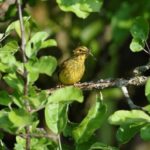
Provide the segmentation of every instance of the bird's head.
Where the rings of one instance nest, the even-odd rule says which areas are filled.
[[[73,54],[76,55],[83,55],[81,54],[89,55],[90,54],[90,50],[86,47],[84,46],[81,46],[77,47],[77,48],[73,50]]]

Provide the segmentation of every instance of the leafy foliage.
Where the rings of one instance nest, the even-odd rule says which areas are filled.
[[[58,49],[64,54],[64,58],[69,55],[68,49],[73,45],[71,42],[81,43],[88,46],[93,54],[98,59],[94,62],[92,58],[88,58],[86,71],[84,80],[91,81],[103,78],[112,78],[117,76],[118,69],[122,67],[124,72],[126,72],[124,65],[119,57],[120,55],[124,55],[124,49],[130,48],[132,52],[146,52],[150,54],[147,40],[149,39],[150,2],[145,0],[141,1],[132,2],[128,0],[124,1],[114,1],[106,2],[102,0],[56,0],[56,3],[45,1],[28,0],[28,1],[22,0],[23,21],[25,37],[25,53],[23,54],[21,46],[23,37],[20,28],[20,20],[17,20],[18,12],[16,3],[0,0],[1,12],[0,20],[2,20],[1,26],[0,41],[0,105],[2,109],[0,111],[0,126],[1,130],[0,139],[0,149],[7,149],[6,137],[7,133],[12,135],[15,139],[14,150],[22,150],[26,149],[27,139],[26,141],[27,127],[29,127],[30,146],[31,150],[35,150],[63,149],[67,150],[71,149],[80,150],[84,149],[91,150],[95,149],[106,150],[118,150],[118,147],[108,146],[114,143],[115,135],[111,135],[112,126],[106,129],[102,126],[108,126],[107,119],[110,125],[117,125],[119,127],[116,133],[116,137],[119,144],[123,144],[127,143],[139,133],[142,140],[146,141],[150,141],[150,114],[150,79],[148,79],[145,88],[145,95],[149,104],[139,110],[116,110],[117,103],[114,99],[122,98],[122,94],[118,88],[114,89],[102,90],[104,97],[95,97],[99,91],[84,92],[73,85],[54,88],[58,81],[56,76],[58,64],[60,63]],[[128,40],[131,35],[132,37],[130,45],[124,43]],[[36,18],[35,12],[36,8],[38,11],[38,17]],[[127,63],[131,63],[132,58]],[[111,141],[107,140],[111,137]],[[120,53],[120,47],[122,48]]]

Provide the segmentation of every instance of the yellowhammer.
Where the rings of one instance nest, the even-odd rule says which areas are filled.
[[[77,47],[73,52],[73,56],[70,58],[66,60],[61,64],[59,74],[59,79],[62,84],[69,85],[74,84],[80,81],[84,73],[85,69],[85,60],[90,53],[90,51],[87,47],[83,46],[79,46],[81,47]]]

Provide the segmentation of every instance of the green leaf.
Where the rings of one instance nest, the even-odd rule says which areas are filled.
[[[6,34],[8,34],[13,30],[15,30],[19,37],[21,38],[20,22],[20,21],[18,20],[13,22],[7,27],[6,32]],[[30,25],[29,21],[30,17],[23,17],[23,19],[25,30],[25,34],[26,40],[28,40],[30,33]]]
[[[143,140],[148,141],[150,140],[150,124],[148,123],[147,125],[142,128],[141,127],[140,135]]]
[[[47,93],[44,91],[42,91],[38,93],[36,91],[32,92],[31,93],[31,89],[30,88],[29,94],[29,98],[28,98],[30,102],[30,104],[33,108],[37,109],[44,106],[46,104],[47,100]]]
[[[31,150],[56,150],[57,148],[55,143],[54,145],[54,142],[48,138],[43,138],[45,137],[39,138],[33,138],[33,136],[30,140],[30,144]],[[15,145],[14,150],[25,150],[26,144],[26,139],[19,136],[16,136],[16,141]]]
[[[142,17],[137,17],[134,22],[132,26],[130,31],[133,37],[133,38],[140,39],[142,41],[146,41],[148,37],[149,31],[149,25],[147,21]]]
[[[9,112],[5,110],[1,110],[0,113],[0,128],[7,132],[12,133],[13,133],[14,130],[15,132],[15,127],[14,129],[12,122],[9,120],[8,115]]]
[[[82,18],[86,18],[90,13],[95,12],[99,12],[101,7],[103,3],[103,0],[85,0],[87,1],[83,0],[73,0],[69,1],[63,0],[57,0],[57,2],[61,10],[62,9],[64,11],[69,11],[75,13],[78,17]]]
[[[55,70],[57,65],[57,61],[55,57],[49,56],[44,56],[42,57],[38,60],[37,58],[36,61],[30,60],[32,61],[29,61],[26,65],[26,67],[28,71],[28,80],[29,82],[33,82],[37,80],[39,76],[40,73],[45,74],[49,76],[53,75],[52,74]]]
[[[147,99],[149,102],[150,104],[150,78],[149,78],[146,83],[145,88],[145,95],[147,98]]]
[[[54,91],[48,98],[48,103],[53,103],[62,102],[66,102],[70,103],[74,101],[83,102],[83,96],[82,91],[78,88],[72,86],[68,86],[63,88],[62,88]]]
[[[150,121],[150,116],[147,115],[147,114],[140,110],[133,110],[129,111],[125,110],[119,110],[121,111],[117,111],[109,117],[109,122],[112,124],[117,125],[121,125],[126,123],[130,123],[141,122],[141,121],[145,122]]]
[[[131,138],[135,136],[135,134],[136,134],[140,131],[141,127],[143,127],[145,123],[143,122],[136,122],[134,123],[126,123],[122,125],[121,126],[118,130],[117,133],[117,140],[118,140],[120,144],[122,144],[126,143],[131,140]]]
[[[36,56],[36,55],[40,48],[42,48],[42,44],[44,40],[45,42],[45,39],[50,35],[46,32],[38,32],[34,34],[30,40],[29,42],[28,40],[26,47],[26,52],[25,50],[27,57],[31,58],[29,57],[35,56]]]
[[[132,52],[139,52],[143,50],[144,48],[144,43],[141,42],[141,41],[134,38],[133,38],[130,44],[130,48]]]
[[[64,104],[57,103],[53,104],[48,104],[45,109],[45,117],[46,123],[49,129],[56,134],[60,133],[61,132],[62,132],[65,127],[67,123],[67,112],[68,108],[67,104]]]
[[[44,56],[40,58],[39,61],[38,61],[32,66],[34,67],[39,71],[37,72],[41,73],[51,76],[54,71],[55,71],[57,64],[57,59],[56,61],[55,57],[49,56]]]
[[[7,106],[11,104],[12,102],[12,100],[8,93],[5,91],[0,91],[0,105],[3,105]]]
[[[3,78],[9,86],[16,90],[18,93],[23,93],[24,89],[24,85],[22,79],[17,76],[16,74],[12,73],[9,74],[4,76]]]
[[[13,54],[18,51],[19,47],[17,43],[17,41],[11,40],[13,41],[9,41],[9,42],[5,44],[6,45],[1,48],[0,49],[0,58],[2,55],[2,57],[7,54]]]
[[[8,115],[9,119],[14,125],[16,127],[22,128],[23,127],[27,125],[28,125],[32,124],[33,120],[33,118],[30,113],[29,113],[22,109],[15,109],[17,110],[12,110]]]
[[[144,110],[149,112],[150,114],[150,105],[147,105],[143,107]]]
[[[52,39],[51,39],[44,41],[41,46],[41,48],[45,48],[55,46],[57,46],[57,44],[56,40]]]
[[[97,101],[90,109],[87,115],[83,120],[73,131],[73,138],[75,139],[76,143],[82,143],[87,141],[92,135],[96,129],[100,128],[101,124],[102,126],[103,121],[106,111],[106,107],[101,101]]]
[[[95,143],[91,146],[89,150],[96,150],[94,149],[99,150],[120,150],[118,148],[112,147],[105,144],[103,143],[97,142]]]
[[[20,108],[24,108],[24,98],[23,100],[22,95],[19,94],[18,91],[14,91],[11,95],[12,100],[14,104]]]

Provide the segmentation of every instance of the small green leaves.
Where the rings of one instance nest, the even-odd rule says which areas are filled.
[[[57,66],[57,59],[56,61],[55,57],[49,56],[44,56],[39,59],[35,59],[33,62],[33,60],[29,61],[26,65],[26,67],[28,71],[28,80],[29,82],[33,82],[37,80],[40,73],[43,74],[47,74],[45,75],[51,76],[52,74],[55,70]]]
[[[32,36],[31,41],[30,39],[26,46],[26,52],[25,50],[27,57],[29,57],[36,56],[37,52],[42,48],[48,47],[51,46],[55,46],[56,44],[55,40],[51,40],[53,39],[45,41],[48,37],[50,35],[46,32],[38,32]]]
[[[140,110],[134,110],[130,111],[124,110],[119,110],[121,111],[116,111],[114,114],[109,117],[109,122],[112,124],[117,125],[121,125],[128,122],[133,123],[136,121],[150,121],[150,118],[147,114]]]
[[[97,142],[95,143],[91,146],[89,150],[96,150],[94,149],[101,150],[120,150],[118,148],[112,147],[105,144],[103,143]]]
[[[149,30],[149,26],[147,21],[142,17],[137,17],[134,22],[131,28],[131,30],[130,30],[133,37],[133,38],[140,39],[143,41],[146,41],[148,37]]]
[[[144,44],[139,40],[133,38],[130,45],[130,50],[131,48],[132,52],[139,52],[143,50],[144,46]]]
[[[146,83],[145,90],[145,96],[146,96],[148,101],[150,102],[150,78],[149,78]]]
[[[77,0],[79,1],[73,0],[69,1],[63,0],[57,0],[57,2],[60,8],[64,11],[70,11],[74,13],[79,17],[82,18],[86,18],[90,13],[95,12],[99,12],[103,2],[103,0],[92,0],[94,1],[88,0],[85,1],[81,0]]]
[[[112,124],[116,125],[120,125],[120,127],[117,132],[117,140],[122,144],[127,142],[138,132],[147,124],[149,124],[150,118],[147,114],[140,110],[124,111],[123,109],[122,111],[118,111],[114,113],[114,114],[109,117],[109,122]]]
[[[7,28],[6,30],[6,34],[8,34],[13,30],[15,30],[19,37],[21,38],[21,35],[20,24],[19,20],[12,22]],[[23,17],[24,24],[25,30],[25,34],[26,40],[28,40],[30,33],[30,25],[29,21],[30,17]]]
[[[29,124],[33,123],[33,117],[29,113],[22,109],[15,109],[17,110],[12,110],[9,114],[8,116],[10,120],[14,125],[16,127],[22,128],[23,127],[27,125],[31,125]]]
[[[134,22],[132,26],[130,31],[133,37],[132,41],[130,45],[130,47],[131,51],[136,52],[142,51],[145,45],[145,41],[147,40],[149,32],[149,25],[147,21],[142,17],[137,17]]]
[[[73,136],[76,142],[77,143],[81,143],[85,142],[91,137],[95,130],[99,128],[102,125],[103,121],[106,111],[106,107],[101,101],[97,101],[90,109],[87,115],[83,120],[73,131]]]
[[[48,104],[45,109],[45,117],[46,123],[49,129],[56,134],[58,134],[63,131],[63,130],[65,127],[67,123],[67,114],[68,108],[67,110],[68,106],[65,104],[56,103],[54,104]]]
[[[38,109],[42,107],[46,104],[47,100],[47,96],[48,96],[46,92],[44,91],[42,91],[38,93],[34,90],[36,89],[32,89],[31,91],[31,88],[29,94],[31,96],[28,97],[31,107],[32,105],[32,108]]]
[[[150,131],[150,124],[148,124],[142,128],[140,134],[142,139],[148,141],[150,140],[150,133],[149,135]]]
[[[4,47],[0,48],[0,56],[3,55],[10,54],[14,54],[16,52],[18,52],[16,51],[20,48],[19,47],[16,41],[12,40],[13,41],[9,41]]]
[[[43,42],[42,43],[41,48],[45,48],[55,46],[57,46],[57,44],[56,40],[52,39],[48,39],[50,40],[47,40]]]
[[[5,110],[1,110],[0,113],[0,128],[1,128],[5,131],[11,133],[12,133],[14,129],[13,124],[10,120],[9,121],[8,114],[9,112]]]
[[[8,93],[5,91],[0,91],[0,105],[4,105],[7,106],[12,103],[12,100]]]
[[[33,65],[38,71],[40,73],[47,74],[45,75],[51,76],[54,71],[55,70],[57,65],[57,61],[54,57],[50,56],[45,56],[41,57],[38,61],[38,62]]]
[[[82,91],[78,88],[71,86],[67,86],[69,87],[65,87],[54,91],[48,98],[48,103],[53,103],[62,102],[66,102],[70,103],[74,101],[83,102],[83,96]]]
[[[48,138],[43,137],[41,138],[32,137],[30,140],[30,144],[31,150],[56,150],[57,148],[56,144],[50,139]],[[14,150],[24,150],[26,145],[26,139],[22,137],[18,136],[16,136],[16,142],[14,148]]]
[[[141,127],[143,127],[145,123],[143,122],[137,122],[133,123],[126,123],[122,125],[121,126],[118,130],[117,132],[117,136],[116,134],[118,142],[121,144],[128,142],[131,138],[135,136],[135,134],[136,134],[140,131]]]
[[[3,80],[4,79],[8,85],[14,89],[19,93],[23,93],[24,86],[23,85],[23,80],[20,78],[14,73],[11,73],[9,74],[5,76],[4,76]]]

